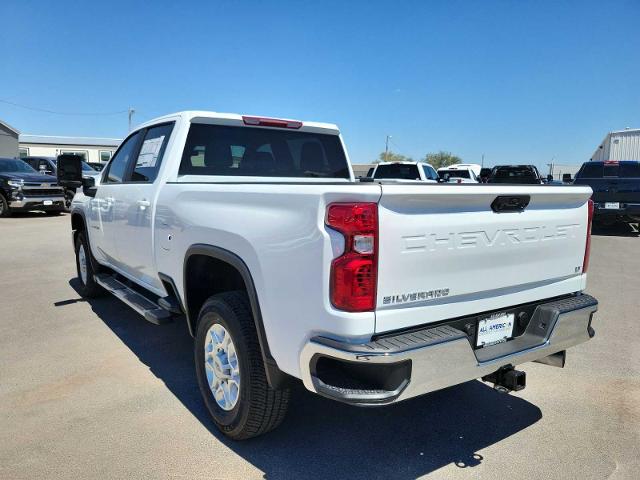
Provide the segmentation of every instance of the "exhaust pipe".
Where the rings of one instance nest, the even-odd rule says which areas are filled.
[[[517,370],[515,370],[513,366],[509,365],[501,368],[493,373],[482,377],[482,381],[493,383],[494,385],[494,389],[500,392],[505,393],[512,391],[518,391],[523,390],[526,386],[526,372]]]

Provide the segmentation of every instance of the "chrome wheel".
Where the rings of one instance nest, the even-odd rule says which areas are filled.
[[[219,407],[227,411],[232,410],[238,401],[240,392],[240,377],[239,362],[233,341],[227,330],[220,324],[213,324],[207,331],[204,348],[205,369],[209,387]]]
[[[87,280],[88,274],[86,261],[87,261],[85,252],[83,244],[80,244],[78,252],[78,258],[79,268],[81,280],[84,285],[87,285]]]

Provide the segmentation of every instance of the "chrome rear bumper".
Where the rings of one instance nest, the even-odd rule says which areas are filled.
[[[594,334],[591,324],[592,314],[597,311],[597,300],[589,295],[577,295],[572,297],[541,304],[537,306],[524,334],[508,342],[479,349],[474,349],[467,333],[445,325],[385,337],[363,344],[355,344],[337,341],[323,337],[314,337],[303,348],[300,358],[302,379],[307,389],[333,399],[359,405],[380,405],[396,402],[484,376],[508,365],[515,365],[538,360],[589,340]],[[323,358],[341,361],[350,366],[369,365],[375,370],[375,365],[409,365],[408,378],[389,389],[336,386],[323,381],[316,370],[317,362]]]

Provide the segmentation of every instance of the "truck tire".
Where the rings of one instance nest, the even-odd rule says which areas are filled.
[[[78,277],[80,285],[79,292],[83,298],[94,298],[105,292],[94,280],[94,270],[90,258],[91,253],[86,240],[84,232],[80,232],[76,235],[75,244],[76,264]]]
[[[4,194],[0,193],[0,217],[7,217],[11,216],[11,210],[10,210],[8,202],[5,197]]]
[[[205,302],[199,314],[194,349],[197,379],[205,403],[217,427],[228,437],[235,440],[243,440],[261,435],[277,427],[284,419],[287,409],[290,393],[288,389],[276,390],[270,387],[267,381],[260,346],[246,292],[234,291],[213,295]]]

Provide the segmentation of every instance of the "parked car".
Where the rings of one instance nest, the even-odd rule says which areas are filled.
[[[287,412],[290,385],[299,378],[308,390],[333,400],[360,406],[382,406],[481,377],[503,391],[524,389],[525,373],[513,367],[531,360],[562,367],[567,349],[590,339],[597,300],[584,293],[589,256],[591,208],[589,187],[544,188],[492,185],[475,188],[453,184],[439,189],[391,180],[356,182],[338,128],[331,124],[202,112],[182,112],[155,119],[131,131],[112,158],[99,185],[82,176],[77,157],[60,157],[58,172],[61,184],[81,186],[73,201],[71,218],[80,295],[89,298],[108,291],[155,324],[181,319],[194,337],[195,372],[205,405],[219,429],[233,439],[247,439],[276,428]]]
[[[595,207],[594,220],[601,223],[610,225],[617,222],[630,223],[640,222],[640,161],[590,161],[584,163],[576,175],[573,184],[578,185],[589,185],[593,191],[592,197]]]
[[[57,157],[35,156],[28,156],[21,159],[29,164],[34,169],[39,172],[44,174],[56,176],[57,172]],[[94,178],[97,182],[100,176],[100,172],[97,171],[90,166],[83,160],[81,163],[83,176]],[[65,207],[68,209],[75,194],[75,188],[65,188]]]
[[[37,171],[50,175],[56,176],[57,168],[57,157],[45,157],[28,156],[21,159],[26,162]],[[99,178],[100,173],[83,160],[81,163],[82,166],[83,176],[88,177]]]
[[[371,175],[374,179],[385,179],[413,181],[433,182],[437,182],[439,178],[435,169],[429,164],[421,162],[383,162],[376,165]]]
[[[10,216],[12,212],[21,211],[40,210],[52,215],[58,214],[64,210],[64,189],[58,186],[56,177],[39,173],[20,159],[0,158],[0,217]]]
[[[488,183],[519,184],[527,184],[532,185],[544,183],[543,178],[540,174],[536,166],[532,165],[501,165],[493,167],[493,168],[487,182]]]
[[[437,172],[440,178],[447,182],[458,183],[478,183],[479,179],[473,167],[469,164],[456,164],[439,168]]]

